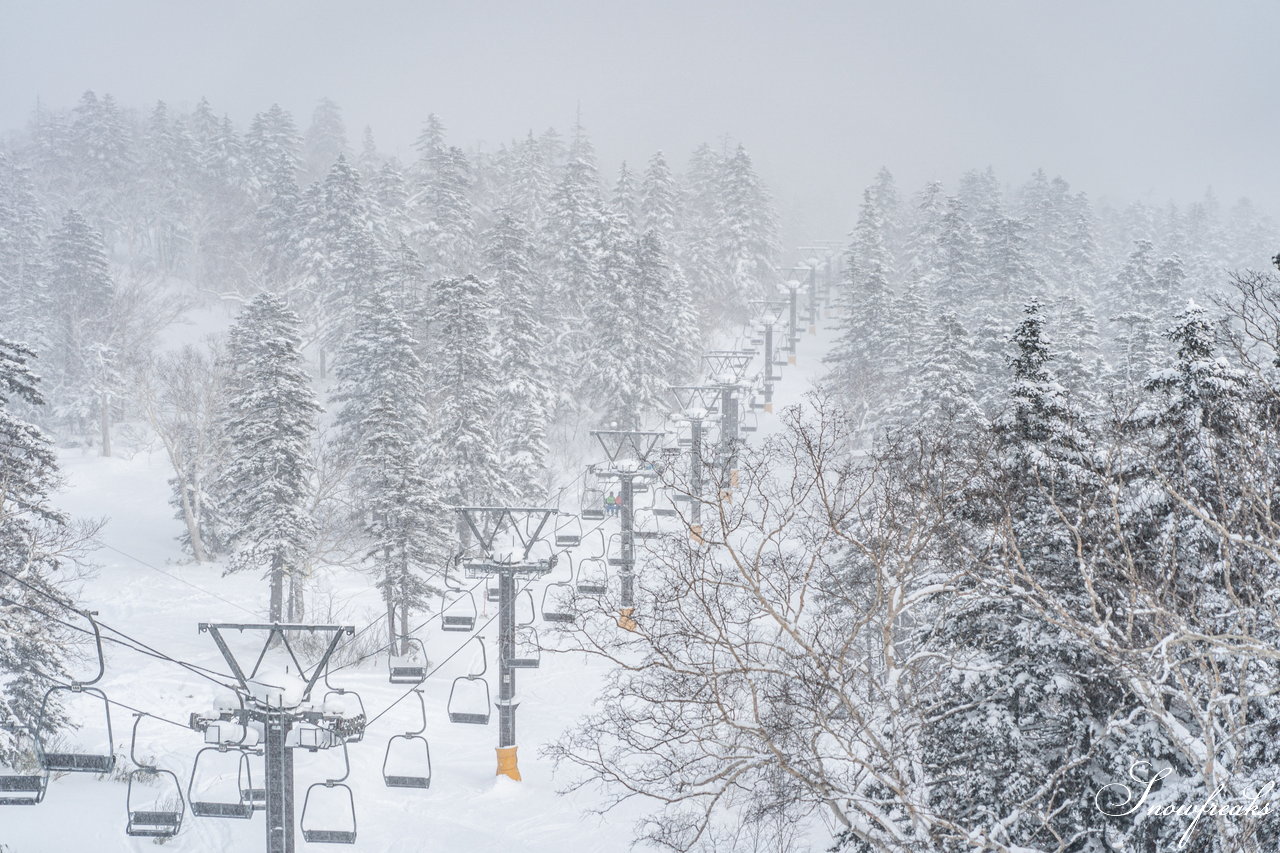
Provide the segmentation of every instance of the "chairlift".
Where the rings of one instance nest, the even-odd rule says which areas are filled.
[[[492,603],[496,603],[500,601],[500,588],[497,578],[486,579],[486,601]]]
[[[207,746],[198,751],[194,757],[187,793],[187,801],[193,815],[200,817],[235,819],[250,819],[255,809],[253,801],[247,794],[253,790],[252,772],[249,763],[249,751],[223,743],[216,746]],[[203,761],[207,768],[211,759],[227,763],[225,759],[212,759],[215,754],[236,761],[235,800],[198,799],[195,792],[195,784]],[[230,771],[229,765],[223,773],[209,774],[211,779],[220,779]]]
[[[527,588],[518,592],[513,601],[514,613],[514,620],[517,626],[531,626],[535,623],[537,616],[537,609],[532,591]],[[527,601],[528,607],[526,612],[528,617],[521,620],[521,601]]]
[[[601,558],[588,558],[580,561],[575,581],[576,590],[579,594],[591,596],[601,596],[607,592],[608,575],[605,561]]]
[[[49,729],[52,710],[57,704],[54,698],[63,695],[81,697],[81,701],[72,703],[84,706],[93,706],[93,716],[98,717],[97,704],[101,703],[101,713],[105,721],[105,752],[72,751],[51,753],[41,749],[40,753],[43,770],[50,772],[84,772],[101,774],[110,772],[115,767],[114,742],[109,701],[103,691],[93,686],[101,679],[105,672],[105,663],[99,626],[90,614],[84,613],[92,628],[96,651],[98,670],[93,678],[85,682],[75,681],[68,685],[54,685],[44,695],[39,712],[37,729]]]
[[[747,433],[756,432],[759,428],[759,417],[756,411],[749,410],[744,412],[741,420],[739,426],[740,431]]]
[[[329,681],[329,670],[326,666],[324,681],[327,690],[322,699],[322,707],[327,712],[335,705],[339,706],[342,717],[341,729],[338,733],[349,743],[359,742],[363,739],[365,722],[367,718],[367,711],[359,693],[345,688],[333,686]],[[346,697],[355,698],[356,714],[347,713],[352,709]]]
[[[570,581],[550,582],[544,588],[541,605],[541,614],[543,621],[553,623],[562,624],[573,623],[576,618],[572,604],[574,591],[571,572]]]
[[[267,802],[267,795],[265,785],[266,770],[263,749],[245,750],[246,770],[241,789],[242,799],[250,805],[252,811],[265,811]],[[252,772],[254,758],[261,758],[261,774],[256,776]],[[255,780],[262,781],[262,786],[255,785]]]
[[[425,680],[427,672],[427,655],[424,643],[419,638],[408,636],[399,636],[388,657],[389,675],[389,682],[395,684],[417,684]],[[408,646],[411,651],[398,655],[394,653],[397,645],[401,647]],[[416,646],[417,654],[412,650]]]
[[[14,725],[0,725],[0,729],[13,732],[16,740],[19,744],[25,738],[30,744],[29,748],[17,750],[19,755],[25,755],[33,768],[41,768],[39,773],[23,772],[22,761],[14,760],[11,773],[0,773],[0,806],[9,805],[35,805],[42,801],[46,793],[49,779],[49,771],[43,767],[40,755],[42,746],[37,733],[29,727]]]
[[[395,735],[388,740],[382,768],[384,783],[387,787],[400,788],[429,789],[431,783],[432,771],[429,744],[425,737],[426,723],[426,710],[421,688],[415,688],[412,692],[416,694],[421,709],[421,725],[417,730]],[[389,768],[398,769],[406,764],[411,764],[418,772],[412,773],[390,772]]]
[[[452,723],[482,725],[488,725],[490,717],[491,696],[488,683],[484,676],[487,671],[487,655],[482,637],[476,637],[482,651],[482,666],[479,673],[471,673],[455,678],[451,687],[446,708],[449,719]],[[483,705],[474,702],[483,695]],[[459,685],[466,685],[460,694]]]
[[[667,496],[665,488],[662,492],[655,490],[648,508],[655,518],[676,517],[678,513]]]
[[[177,775],[171,771],[140,761],[137,755],[138,727],[145,714],[137,713],[131,737],[130,758],[136,767],[128,775],[126,799],[127,817],[126,834],[133,837],[171,838],[179,834],[185,813],[185,803]],[[150,796],[143,796],[149,786],[152,790]]]
[[[345,772],[340,777],[314,783],[307,788],[299,821],[304,840],[309,843],[354,844],[357,836],[357,826],[353,791],[346,781],[350,774],[349,754],[346,742],[341,741]],[[333,820],[334,814],[343,813],[350,816],[348,821],[332,821],[338,824],[340,828],[316,828],[310,825],[309,817],[314,812],[319,812],[325,822]],[[320,790],[325,791],[317,799],[320,808],[312,806],[311,797]]]
[[[575,515],[564,515],[557,518],[554,541],[557,548],[575,547],[580,544],[582,533],[582,526],[580,518]]]
[[[541,651],[536,628],[528,625],[523,625],[516,628],[514,643],[513,657],[506,661],[507,666],[512,668],[531,669],[540,667]]]
[[[584,487],[580,505],[580,512],[581,518],[589,520],[603,520],[605,516],[604,502],[605,494],[603,488],[593,487]]]
[[[474,630],[477,614],[477,607],[474,594],[469,590],[462,590],[461,594],[456,597],[442,609],[442,630],[450,632],[469,632]]]
[[[609,566],[623,566],[623,561],[621,554],[621,533],[615,533],[610,536],[609,540],[609,545],[606,550],[609,555],[606,559]],[[616,549],[613,543],[617,543]]]

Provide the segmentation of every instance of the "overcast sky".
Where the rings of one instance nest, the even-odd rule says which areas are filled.
[[[241,123],[276,100],[293,111],[304,129],[317,98],[328,95],[342,106],[353,143],[369,124],[383,149],[404,154],[427,112],[440,114],[456,144],[495,143],[553,124],[567,130],[579,104],[609,180],[620,159],[640,165],[658,148],[680,163],[697,142],[731,136],[745,143],[780,199],[791,237],[834,238],[849,227],[863,186],[886,164],[908,192],[930,177],[951,180],[967,168],[994,165],[1004,181],[1020,182],[1039,165],[1098,197],[1189,200],[1211,185],[1225,202],[1245,193],[1272,212],[1280,205],[1280,2],[954,0],[650,2],[519,0],[500,2],[274,0],[0,0],[0,129],[21,126],[38,97],[52,106],[70,107],[85,88],[112,93],[124,104],[141,108],[158,99],[189,107],[202,95]]]

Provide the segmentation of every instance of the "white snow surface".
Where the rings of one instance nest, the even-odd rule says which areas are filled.
[[[478,662],[478,656],[465,650],[423,683],[433,774],[430,790],[385,788],[380,774],[388,737],[419,727],[417,704],[404,700],[370,727],[363,741],[349,746],[359,836],[352,847],[306,843],[298,831],[296,850],[421,851],[588,853],[629,849],[635,823],[655,805],[636,799],[600,818],[587,812],[602,801],[593,787],[566,796],[557,792],[566,782],[538,752],[588,710],[609,670],[580,656],[543,653],[541,668],[517,671],[517,736],[522,783],[496,776],[497,713],[488,726],[450,724],[444,711],[451,682]],[[170,469],[161,450],[105,459],[72,449],[59,455],[68,486],[56,499],[59,506],[77,518],[107,518],[93,559],[98,573],[84,585],[82,603],[107,623],[169,655],[223,673],[229,672],[210,636],[196,630],[199,622],[265,622],[266,584],[252,572],[222,576],[222,565],[189,563],[176,542],[181,529],[168,502]],[[0,845],[13,853],[97,853],[156,850],[155,840],[125,836],[126,783],[132,714],[122,707],[111,708],[119,780],[75,773],[53,778],[42,805],[0,809]],[[190,715],[234,703],[228,691],[178,666],[107,643],[107,672],[100,685],[112,699],[185,724]],[[246,821],[193,817],[188,809],[181,834],[162,846],[171,852],[265,850],[263,812]],[[195,753],[204,745],[203,734],[155,720],[143,720],[138,751],[178,775],[185,795]],[[321,571],[316,583],[331,592],[342,622],[362,628],[381,613],[380,599],[366,576],[345,568]],[[405,694],[407,686],[388,684],[385,653],[333,676],[334,685],[358,691],[371,717]],[[820,360],[832,334],[828,326],[818,337],[801,336],[798,366],[784,368],[775,394],[776,412],[800,400],[823,370]],[[296,809],[300,815],[307,786],[340,772],[340,753],[295,751]],[[470,635],[441,632],[437,621],[420,633],[433,663],[456,649]],[[760,417],[760,431],[746,438],[754,443],[778,427],[775,415]],[[816,820],[809,837],[818,850],[831,836]],[[496,625],[483,630],[492,662]],[[481,625],[493,611],[480,593]],[[247,648],[251,640],[230,636],[233,649]],[[325,690],[321,682],[312,698],[318,705]],[[89,676],[88,662],[72,675]],[[541,602],[541,584],[533,594]]]

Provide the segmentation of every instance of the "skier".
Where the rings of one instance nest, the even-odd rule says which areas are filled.
[[[614,493],[610,492],[604,499],[604,508],[607,516],[616,514],[617,509],[616,505],[617,501]]]

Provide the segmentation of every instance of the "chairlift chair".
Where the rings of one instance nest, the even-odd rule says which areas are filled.
[[[207,746],[198,751],[193,761],[192,770],[187,792],[187,801],[193,815],[200,817],[235,819],[250,819],[255,809],[253,802],[246,793],[253,791],[252,773],[249,764],[249,755],[247,751],[228,744],[221,744],[217,746]],[[200,771],[201,762],[206,760],[210,753],[215,753],[230,756],[237,756],[237,776],[234,789],[238,797],[235,801],[206,799],[197,799],[195,792],[195,783]]]
[[[544,588],[541,605],[541,618],[546,622],[561,624],[574,623],[576,616],[572,609],[573,585],[571,581],[560,581],[547,584]]]
[[[399,788],[428,789],[431,783],[432,771],[429,744],[425,737],[426,723],[426,708],[421,689],[416,687],[413,691],[417,696],[421,712],[421,726],[416,730],[392,736],[388,741],[382,768],[384,783],[387,787]],[[392,762],[392,757],[397,754],[402,758],[407,757],[425,771],[412,774],[389,772],[388,767],[399,767],[401,762]],[[414,757],[420,750],[420,756]]]
[[[609,546],[606,550],[609,555],[606,559],[609,566],[623,566],[623,561],[621,555],[621,533],[614,533],[609,538]],[[612,547],[615,542],[617,543],[616,549]]]
[[[346,720],[355,720],[355,724],[343,728],[338,732],[349,744],[363,741],[365,720],[367,720],[367,711],[359,693],[353,690],[333,686],[329,680],[330,673],[327,665],[324,675],[324,684],[327,689],[322,698],[322,708],[328,708],[332,699],[336,696],[337,702],[344,702],[341,707],[342,716]],[[358,710],[354,715],[348,714],[349,706],[344,701],[348,696],[353,697]]]
[[[474,629],[477,615],[477,608],[474,594],[469,590],[463,590],[461,595],[454,598],[442,611],[442,630],[450,632],[469,632]]]
[[[357,826],[353,791],[346,781],[350,774],[349,754],[347,744],[343,740],[342,749],[345,770],[341,777],[314,783],[307,788],[299,821],[304,840],[309,843],[354,844],[357,836]],[[335,808],[347,813],[351,819],[338,828],[317,828],[311,825],[315,819],[309,819],[314,811],[320,811],[323,815],[322,821],[330,821],[333,817]],[[311,799],[318,789],[336,793],[327,793],[320,796],[332,802],[325,803],[322,809],[312,808]]]
[[[159,768],[152,764],[144,764],[137,756],[137,739],[139,724],[145,715],[137,712],[131,739],[130,758],[136,767],[128,775],[126,799],[127,820],[126,834],[133,837],[172,838],[180,832],[185,812],[185,803],[177,775],[171,771]],[[158,782],[160,787],[170,792],[170,796],[143,798],[141,792],[147,781]]]
[[[482,667],[479,673],[471,673],[455,678],[451,686],[446,708],[449,720],[454,723],[464,724],[487,725],[490,719],[491,696],[488,683],[484,676],[487,671],[487,656],[482,637],[477,637],[482,653]],[[484,702],[482,711],[460,709],[466,700],[466,694],[471,691],[474,696],[478,696],[483,692]],[[462,699],[458,693],[459,685],[464,683],[469,685],[463,689]]]
[[[100,680],[106,671],[99,626],[90,614],[84,613],[91,626],[95,643],[98,671],[92,679],[82,682],[76,681],[69,685],[55,685],[45,692],[40,708],[38,729],[47,729],[52,709],[51,700],[63,694],[87,697],[95,709],[93,715],[97,716],[96,706],[100,700],[102,707],[102,715],[105,720],[106,751],[97,753],[81,751],[51,752],[40,749],[42,768],[50,772],[84,772],[101,774],[110,772],[115,767],[114,742],[109,701],[102,690],[92,686]]]
[[[666,488],[661,492],[655,490],[648,508],[656,519],[674,517],[678,515],[667,494]]]
[[[388,658],[389,674],[389,682],[395,684],[417,684],[425,680],[427,667],[427,656],[424,644],[419,638],[403,636],[397,638],[397,644],[407,644],[412,647],[416,646],[421,657],[416,656],[411,650],[408,654],[400,655],[391,654]],[[413,659],[418,659],[419,663],[410,663]]]
[[[0,806],[9,805],[35,805],[42,801],[46,793],[49,779],[49,771],[43,768],[43,763],[40,759],[41,743],[37,733],[26,726],[4,725],[0,728],[13,732],[16,740],[21,738],[24,732],[31,745],[27,753],[34,766],[42,768],[40,773],[19,772],[0,774]],[[15,771],[20,768],[14,766]]]
[[[759,427],[759,418],[757,412],[749,410],[743,413],[743,417],[739,425],[740,432],[750,433],[758,431]]]
[[[576,590],[579,594],[591,596],[600,596],[605,594],[607,590],[608,575],[605,562],[602,558],[588,558],[580,561],[575,581]]]
[[[517,627],[515,639],[513,657],[506,661],[507,665],[512,668],[531,669],[540,667],[541,651],[536,628],[527,625]]]
[[[500,588],[496,579],[490,579],[486,581],[486,601],[492,603],[496,603],[500,601]]]
[[[558,516],[555,533],[555,544],[557,548],[575,547],[581,543],[582,527],[580,517],[573,515]]]
[[[580,517],[588,520],[603,520],[605,516],[604,502],[605,493],[602,487],[586,485],[583,489],[580,504]]]

